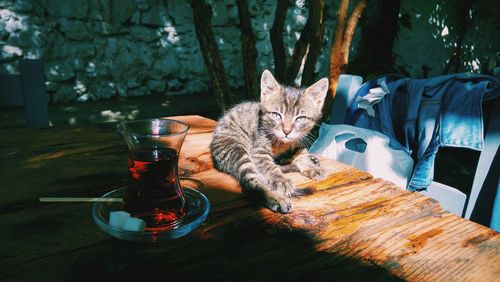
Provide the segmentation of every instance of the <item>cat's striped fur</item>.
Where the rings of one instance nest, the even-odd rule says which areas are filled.
[[[284,172],[297,171],[313,179],[320,179],[324,177],[324,172],[321,168],[316,157],[307,153],[303,148],[311,141],[308,136],[310,131],[320,119],[323,103],[328,87],[328,79],[323,79],[306,89],[302,89],[280,85],[274,78],[270,72],[266,70],[262,73],[261,84],[261,102],[245,102],[237,105],[228,111],[219,121],[210,146],[215,167],[221,171],[229,174],[238,179],[245,192],[252,195],[258,195],[263,201],[264,205],[274,211],[285,213],[290,211],[291,207],[289,198],[294,192],[294,188],[290,180],[283,175]],[[287,163],[286,157],[291,157]]]

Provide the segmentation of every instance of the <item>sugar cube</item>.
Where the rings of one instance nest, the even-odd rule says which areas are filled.
[[[141,219],[132,217],[128,217],[126,221],[124,226],[123,227],[124,230],[133,231],[144,231],[146,225],[144,221]]]
[[[116,228],[123,229],[128,218],[130,218],[130,214],[124,211],[112,211],[114,212],[110,212],[109,219],[109,225]]]

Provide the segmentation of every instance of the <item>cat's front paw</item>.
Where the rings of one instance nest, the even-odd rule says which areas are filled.
[[[306,154],[304,155],[303,155],[299,158],[295,160],[295,164],[298,168],[301,174],[311,179],[316,180],[322,180],[326,178],[326,173],[324,169],[320,167],[320,161],[318,157],[312,154]]]
[[[275,191],[287,197],[289,197],[295,192],[295,188],[290,180],[284,177],[278,177],[269,181],[271,186],[271,190]]]
[[[264,204],[267,208],[274,212],[285,213],[287,213],[291,211],[292,207],[290,199],[282,194],[278,192],[274,191],[267,191],[265,195]]]
[[[301,174],[311,179],[316,180],[323,180],[327,177],[326,176],[325,170],[319,167],[315,167],[315,168],[306,169],[302,171],[301,170]]]

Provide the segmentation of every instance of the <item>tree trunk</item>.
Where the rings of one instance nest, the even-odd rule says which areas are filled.
[[[329,65],[329,86],[331,99],[335,96],[336,90],[338,84],[338,80],[340,75],[343,70],[342,58],[344,58],[342,51],[342,44],[346,22],[348,6],[349,6],[349,0],[341,0],[340,6],[338,12],[335,31],[330,50]]]
[[[456,46],[453,50],[450,58],[445,67],[443,71],[443,76],[451,72],[458,72],[460,67],[460,63],[462,55],[462,46],[468,26],[470,25],[469,13],[473,8],[474,3],[475,5],[475,0],[463,0],[458,2],[458,8],[457,12],[460,24],[456,26],[457,32],[457,39]]]
[[[275,67],[275,75],[278,81],[285,82],[287,76],[286,71],[286,55],[283,40],[283,30],[287,12],[288,8],[288,0],[278,0],[278,4],[276,9],[274,22],[272,27],[270,31],[270,36],[274,59]]]
[[[302,78],[301,83],[302,86],[307,86],[313,83],[316,79],[315,74],[315,67],[318,59],[320,55],[323,39],[325,28],[324,22],[325,22],[327,12],[324,0],[317,1],[312,1],[310,4],[310,10],[309,19],[317,19],[312,22],[311,27],[309,31],[310,33],[309,50],[302,74]]]
[[[311,23],[312,21],[310,15],[306,24],[301,34],[300,38],[296,41],[293,52],[288,65],[287,72],[286,71],[287,77],[286,82],[292,85],[296,78],[302,64],[303,59],[307,52],[310,39],[311,31]]]
[[[346,67],[348,60],[350,48],[355,29],[364,10],[367,4],[367,0],[360,0],[354,9],[349,19],[345,28],[343,40],[342,45],[342,52],[344,65],[343,70]]]
[[[252,29],[250,15],[248,9],[248,0],[237,0],[238,13],[240,22],[239,28],[240,28],[242,37],[241,38],[242,44],[243,66],[244,73],[245,79],[245,85],[248,98],[255,99],[259,97],[259,88],[257,83],[256,62],[257,57],[258,53],[255,47],[255,37]]]
[[[334,98],[338,84],[339,78],[341,73],[344,73],[347,67],[349,51],[355,29],[362,14],[367,4],[367,0],[360,0],[357,4],[350,16],[346,25],[347,12],[349,4],[349,0],[342,0],[339,9],[335,32],[330,51],[329,64],[330,62],[329,85],[330,95],[327,96],[323,110],[324,118],[325,118],[330,114],[332,106],[332,102]]]
[[[398,26],[399,15],[401,4],[401,0],[391,0],[389,1],[381,1],[381,18],[379,18],[379,27],[383,29],[381,33],[379,38],[380,42],[375,49],[375,54],[384,62],[392,62],[393,47],[398,31]]]
[[[364,19],[360,24],[361,26],[361,39],[358,48],[357,57],[354,62],[350,61],[347,71],[361,76],[374,75],[379,75],[387,73],[401,72],[395,68],[394,64],[393,49],[394,43],[398,33],[399,27],[399,17],[401,0],[385,0],[383,1],[371,1],[366,8],[370,10],[370,13],[363,15]]]
[[[287,1],[282,1],[278,2],[275,19],[271,31],[271,41],[275,58],[276,75],[279,81],[292,85],[297,77],[299,71],[304,63],[304,69],[302,77],[302,86],[312,83],[314,79],[314,69],[320,54],[324,29],[324,8],[325,10],[324,0],[317,0],[309,2],[309,14],[307,22],[299,38],[295,44],[293,53],[288,64],[286,61],[286,55],[282,39],[283,28],[286,15],[286,6]],[[305,65],[303,59],[306,58]],[[304,81],[304,72],[305,74],[305,84]]]
[[[326,120],[331,112],[332,106],[332,102],[336,92],[338,81],[340,74],[343,70],[341,69],[340,58],[345,57],[341,54],[342,48],[341,49],[342,43],[343,35],[345,27],[347,15],[347,11],[349,6],[349,0],[341,0],[332,41],[330,49],[329,62],[329,89],[330,95],[326,95],[324,104],[323,109],[323,119]]]
[[[212,81],[212,85],[215,96],[221,110],[224,111],[227,107],[227,105],[235,102],[235,99],[230,90],[222,61],[220,57],[219,52],[211,26],[212,10],[210,5],[204,3],[204,1],[190,0],[189,2],[193,10],[193,19],[197,36],[206,66],[208,70]]]

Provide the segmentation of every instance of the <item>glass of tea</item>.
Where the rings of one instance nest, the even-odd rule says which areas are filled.
[[[189,125],[179,121],[170,119],[145,119],[141,120],[122,121],[117,125],[117,129],[126,146],[128,153],[129,179],[123,195],[124,210],[128,212],[134,217],[140,218],[146,222],[146,230],[153,231],[162,231],[176,228],[182,221],[186,213],[186,197],[180,185],[178,173],[178,158],[181,147],[188,131]]]

